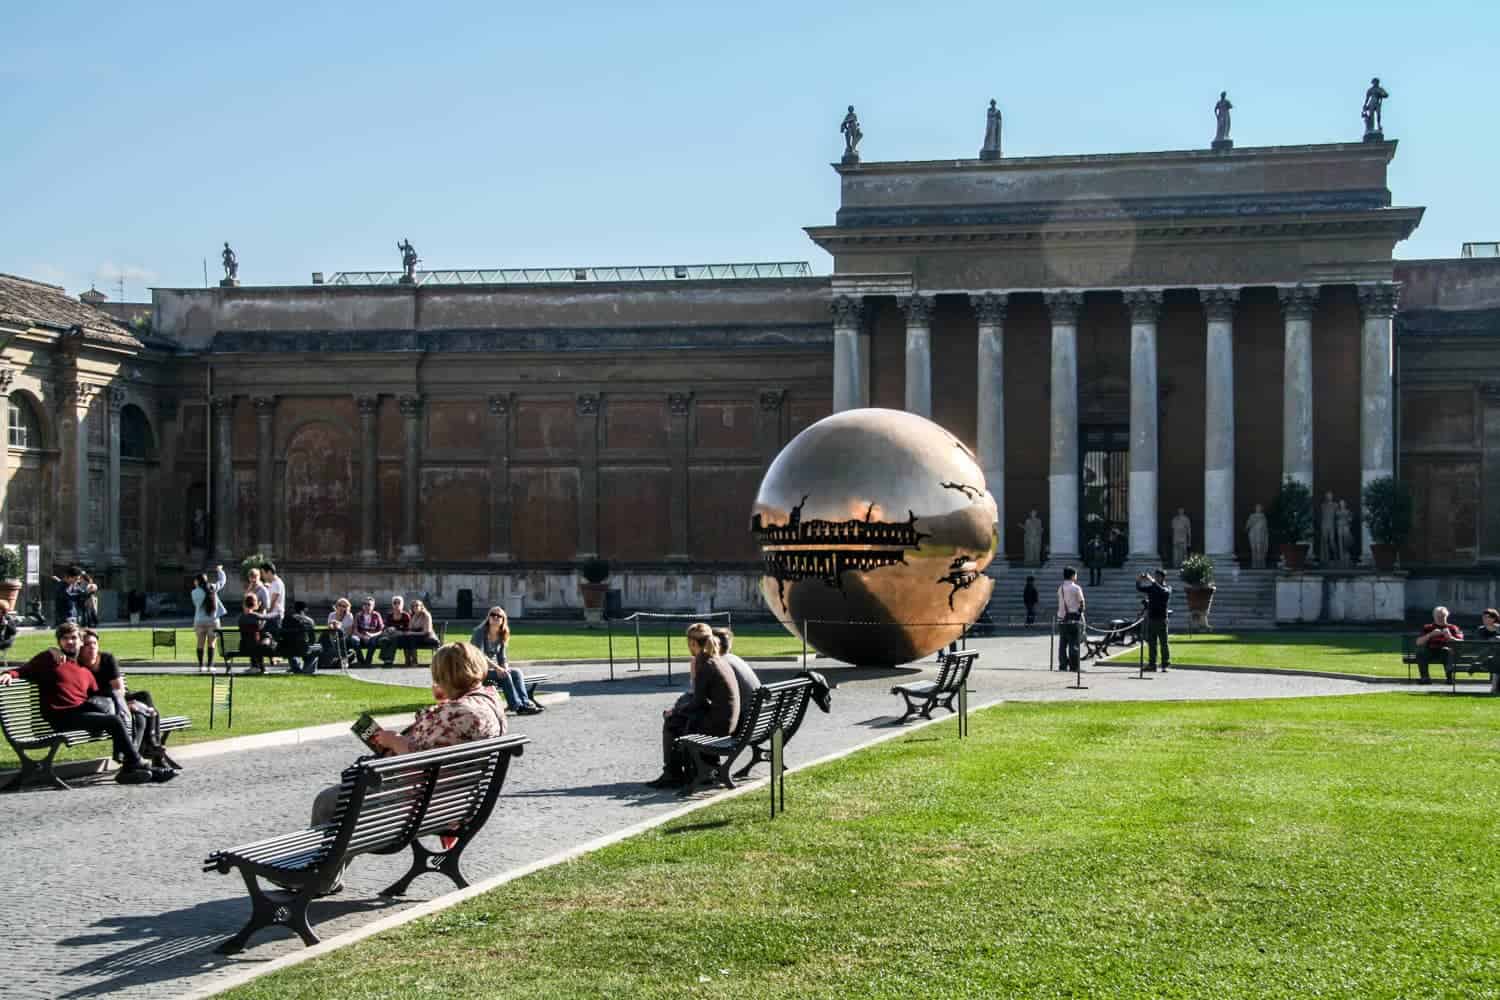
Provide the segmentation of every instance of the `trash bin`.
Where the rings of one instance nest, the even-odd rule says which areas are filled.
[[[622,617],[623,602],[621,588],[611,588],[606,591],[605,600],[605,618],[616,619]]]
[[[502,601],[508,619],[519,619],[524,617],[525,613],[525,595],[509,595]]]
[[[463,620],[474,619],[473,589],[464,588],[457,591],[456,617]]]

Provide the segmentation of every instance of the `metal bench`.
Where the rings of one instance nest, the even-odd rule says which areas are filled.
[[[231,668],[235,659],[243,657],[248,661],[249,655],[242,647],[242,636],[237,627],[217,630],[220,657],[226,666],[226,670]],[[268,649],[262,656],[264,665],[268,667],[274,663],[274,654]]]
[[[1094,659],[1097,663],[1106,659],[1113,653],[1110,647],[1127,648],[1140,642],[1141,630],[1145,619],[1144,615],[1132,622],[1127,622],[1122,619],[1111,619],[1108,629],[1094,630],[1085,627],[1081,660]]]
[[[1431,662],[1442,666],[1447,680],[1456,693],[1457,673],[1487,673],[1491,675],[1491,693],[1500,694],[1500,642],[1467,640],[1450,640],[1443,646],[1438,655],[1431,658]],[[1408,666],[1408,679],[1411,679],[1411,667],[1418,663],[1415,651],[1403,654],[1403,663]]]
[[[896,723],[902,724],[914,715],[919,715],[930,720],[932,710],[940,705],[950,711],[956,713],[954,703],[961,688],[967,683],[970,672],[979,654],[976,650],[944,654],[936,679],[911,682],[893,686],[890,693],[899,695],[905,699],[906,710]]]
[[[157,648],[171,649],[170,659],[175,661],[177,657],[177,631],[173,629],[152,629],[151,634],[151,651],[152,659],[156,658],[156,652]]]
[[[18,776],[3,787],[0,791],[19,790],[34,775],[38,775],[59,789],[68,790],[72,788],[54,771],[53,762],[59,749],[100,741],[111,741],[107,734],[94,734],[83,730],[55,731],[42,713],[39,688],[27,680],[15,679],[10,685],[0,688],[0,726],[7,741],[16,752],[21,766]],[[164,745],[170,733],[191,728],[191,719],[183,716],[162,716],[159,721],[161,737]],[[28,751],[45,750],[45,758],[28,757]]]
[[[464,849],[489,818],[513,757],[520,756],[529,739],[523,736],[505,736],[392,757],[365,757],[343,772],[335,814],[329,823],[213,853],[204,861],[204,871],[241,872],[251,900],[252,914],[242,930],[218,946],[219,953],[237,953],[257,930],[270,926],[286,926],[310,946],[319,942],[308,918],[308,904],[337,885],[346,862],[360,854],[395,854],[410,846],[413,858],[407,873],[380,893],[384,896],[401,896],[417,876],[430,871],[447,875],[460,889],[468,886],[458,864]],[[439,850],[430,849],[418,841],[423,836],[449,838]],[[261,888],[259,878],[271,880],[282,889]]]
[[[692,734],[680,737],[674,742],[694,762],[694,776],[679,794],[686,795],[715,784],[728,788],[735,788],[735,777],[742,777],[758,760],[771,758],[768,752],[755,753],[756,747],[766,747],[779,729],[783,746],[799,728],[813,692],[813,681],[807,677],[798,677],[790,680],[763,685],[756,690],[748,707],[743,710],[733,733],[720,737],[703,734]],[[752,751],[752,762],[737,775],[730,774],[733,763],[747,749]],[[774,773],[771,777],[774,784],[780,776]]]

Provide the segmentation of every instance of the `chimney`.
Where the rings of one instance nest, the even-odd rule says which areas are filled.
[[[96,308],[100,306],[107,300],[107,296],[91,286],[90,290],[80,294],[79,298],[82,303]]]

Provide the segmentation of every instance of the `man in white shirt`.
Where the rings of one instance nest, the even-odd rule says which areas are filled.
[[[269,604],[263,611],[270,621],[270,627],[275,631],[279,631],[282,620],[286,614],[286,587],[283,579],[278,575],[274,564],[267,562],[262,568],[263,583],[268,592]]]
[[[1058,630],[1060,639],[1059,660],[1059,669],[1077,672],[1080,668],[1080,649],[1083,636],[1086,600],[1082,588],[1076,581],[1076,568],[1069,566],[1063,569],[1063,581],[1057,590],[1058,605],[1057,610]]]

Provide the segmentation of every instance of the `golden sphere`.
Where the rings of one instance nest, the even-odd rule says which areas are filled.
[[[868,408],[835,413],[805,429],[778,454],[761,482],[750,524],[763,559],[762,595],[768,607],[786,627],[820,653],[856,665],[893,665],[923,658],[957,638],[985,609],[993,583],[984,573],[997,548],[996,508],[974,454],[950,432],[923,417],[902,411]]]

